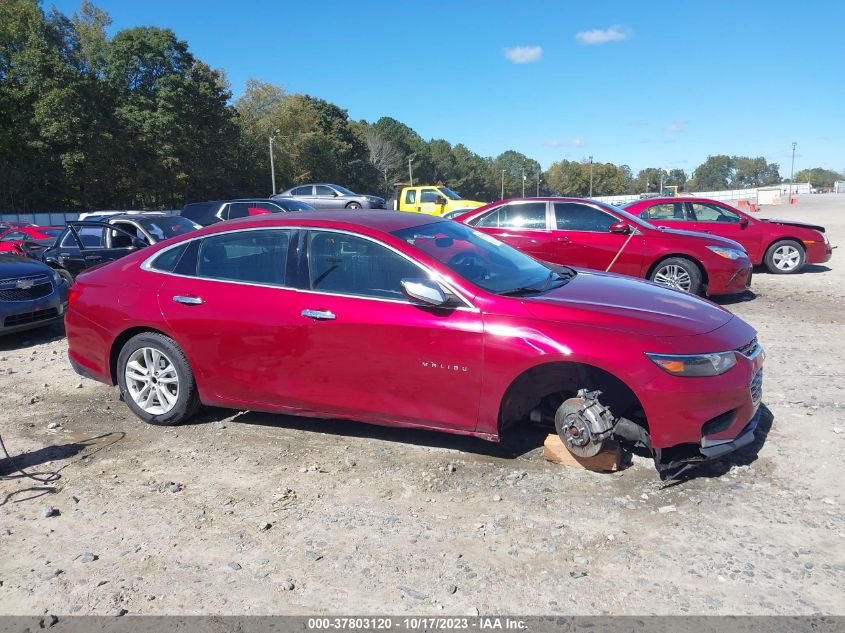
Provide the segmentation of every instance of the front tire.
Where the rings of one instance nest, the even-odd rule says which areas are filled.
[[[172,339],[162,334],[150,332],[134,336],[123,347],[118,357],[117,368],[117,377],[122,398],[133,413],[147,423],[159,425],[175,425],[186,421],[196,413],[200,405],[197,389],[192,370],[181,348]]]
[[[351,202],[346,205],[347,210],[348,209],[349,209],[353,210],[362,208],[361,204],[357,202]]]
[[[769,272],[776,274],[793,274],[799,272],[804,266],[806,262],[806,251],[803,245],[794,240],[781,240],[774,243],[767,249],[764,260],[765,265]]]
[[[649,276],[649,280],[659,284],[694,294],[699,295],[702,289],[702,275],[697,265],[689,259],[678,257],[670,257],[658,263],[654,268]]]

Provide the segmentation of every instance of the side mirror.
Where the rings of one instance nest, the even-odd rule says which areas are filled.
[[[613,233],[622,234],[627,234],[631,232],[631,227],[627,222],[623,221],[618,222],[613,224],[609,227],[609,232]]]
[[[432,280],[423,278],[408,278],[400,280],[403,293],[408,297],[413,300],[429,306],[443,306],[448,302],[448,298],[438,283]]]
[[[140,239],[136,238],[134,238],[132,242],[133,249],[134,248],[144,248],[148,246],[148,244],[144,241]]]
[[[750,223],[747,217],[740,217],[739,225],[743,228],[747,227]]]
[[[338,197],[341,195],[338,192],[333,190],[332,192],[333,196],[334,197]]]

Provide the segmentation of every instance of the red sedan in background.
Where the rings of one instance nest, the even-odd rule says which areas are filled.
[[[831,260],[832,248],[822,226],[788,220],[756,218],[723,202],[703,198],[669,197],[635,201],[622,206],[625,210],[658,226],[710,233],[731,239],[742,244],[754,265],[765,265],[770,272],[778,274],[798,273],[806,264],[820,264]]]
[[[178,424],[190,418],[201,404],[441,430],[496,441],[508,433],[522,433],[531,420],[552,423],[571,452],[580,456],[595,455],[611,437],[650,448],[662,477],[701,461],[720,457],[753,441],[761,397],[763,353],[752,327],[725,309],[691,295],[622,276],[542,264],[488,235],[442,218],[390,211],[316,212],[265,215],[220,223],[149,247],[79,275],[70,291],[66,327],[71,364],[82,375],[120,387],[121,398],[138,417],[153,424]]]
[[[736,242],[720,237],[684,231],[662,230],[614,206],[592,200],[558,197],[502,200],[470,211],[453,219],[492,235],[539,260],[564,265],[588,268],[643,278],[694,294],[720,295],[744,292],[750,286],[752,266],[742,246]]]
[[[32,242],[38,240],[44,240],[58,237],[63,231],[65,227],[39,226],[31,226],[27,227],[13,227],[0,234],[0,252],[10,252],[16,254],[22,254],[21,245],[25,242]]]

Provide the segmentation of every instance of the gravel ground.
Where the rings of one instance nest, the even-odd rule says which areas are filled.
[[[61,328],[0,339],[0,430],[11,452],[33,471],[59,470],[62,477],[55,492],[46,492],[19,478],[0,480],[0,614],[258,614],[351,613],[782,614],[845,613],[845,530],[841,481],[845,398],[845,271],[838,250],[828,266],[815,266],[798,276],[754,275],[754,297],[721,302],[758,328],[767,356],[764,402],[768,410],[757,445],[679,485],[662,486],[649,460],[634,456],[629,467],[612,475],[573,470],[543,461],[540,436],[532,432],[517,445],[502,446],[440,434],[245,412],[208,410],[193,424],[171,429],[143,425],[117,400],[117,390],[77,377],[67,363]],[[845,196],[806,196],[795,206],[760,213],[826,224],[833,244],[845,244]],[[0,472],[10,473],[9,462],[0,459]]]

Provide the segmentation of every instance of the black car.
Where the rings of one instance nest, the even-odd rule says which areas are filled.
[[[0,254],[0,335],[49,325],[62,319],[67,303],[68,285],[58,273],[43,263],[17,255]]]
[[[94,265],[118,259],[138,249],[200,228],[198,224],[186,218],[158,213],[114,215],[103,221],[72,221],[50,247],[40,253],[39,258],[56,271],[71,284],[77,274]]]
[[[181,216],[189,219],[203,226],[207,226],[222,221],[270,213],[314,210],[313,206],[294,199],[237,199],[239,200],[198,202],[185,205],[181,212]]]

